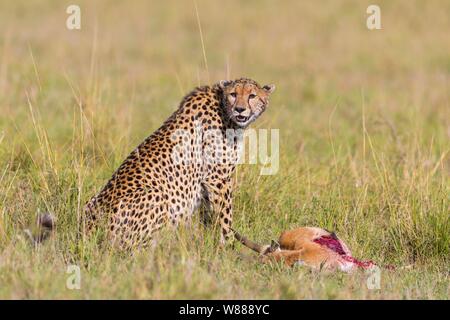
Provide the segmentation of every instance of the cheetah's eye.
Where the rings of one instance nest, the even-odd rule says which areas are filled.
[[[253,99],[257,96],[254,94],[250,94],[249,97],[249,99]]]
[[[231,97],[236,98],[236,92],[231,92],[230,95]]]

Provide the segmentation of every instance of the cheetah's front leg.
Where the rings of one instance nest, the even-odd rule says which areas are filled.
[[[234,239],[231,228],[232,220],[232,182],[230,178],[225,180],[215,181],[214,183],[210,183],[206,188],[207,190],[209,203],[210,207],[214,214],[216,223],[215,224],[219,223],[221,232],[220,235],[220,243],[224,245]]]

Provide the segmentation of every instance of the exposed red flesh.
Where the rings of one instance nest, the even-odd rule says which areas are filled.
[[[340,255],[346,255],[346,254],[339,240],[331,236],[322,236],[313,240],[316,243],[320,245],[325,246]]]
[[[313,240],[313,241],[318,244],[324,246],[340,255],[343,259],[354,264],[359,267],[365,269],[369,268],[375,265],[375,263],[369,260],[370,261],[361,261],[349,255],[347,255],[339,239],[335,237],[331,236],[322,236],[320,237]]]

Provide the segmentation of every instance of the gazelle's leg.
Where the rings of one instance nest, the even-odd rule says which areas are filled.
[[[286,265],[291,267],[292,266],[296,263],[300,261],[302,261],[303,251],[304,250],[283,250],[279,251],[276,251],[263,256],[263,261],[266,262],[272,260],[279,261],[283,261]]]

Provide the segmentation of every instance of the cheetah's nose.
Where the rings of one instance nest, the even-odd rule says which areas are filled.
[[[245,111],[246,110],[245,107],[237,106],[235,109],[235,110],[237,113],[241,113]]]

